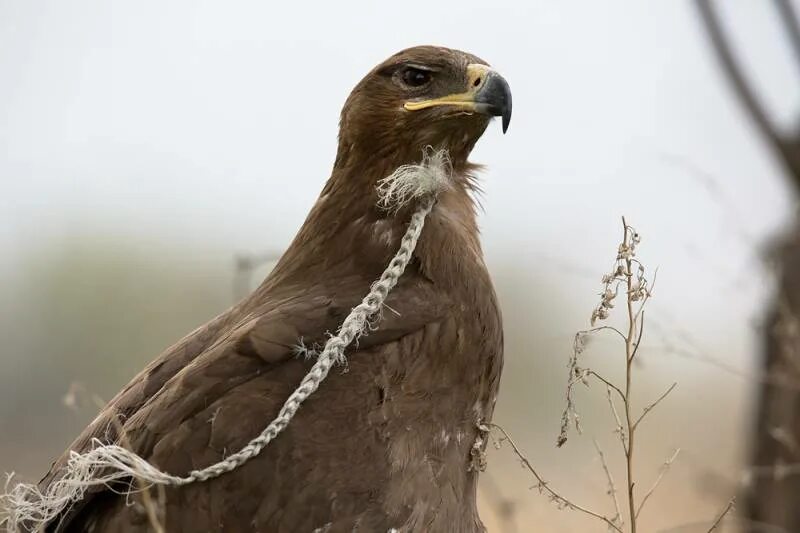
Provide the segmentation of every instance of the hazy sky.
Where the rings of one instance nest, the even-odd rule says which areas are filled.
[[[787,212],[786,191],[774,167],[718,73],[689,2],[504,2],[303,3],[231,2],[7,1],[0,1],[0,232],[0,244],[12,259],[21,249],[86,228],[146,239],[153,233],[185,243],[211,243],[225,251],[284,247],[296,230],[328,174],[334,154],[339,109],[351,87],[375,64],[402,47],[430,42],[467,50],[487,59],[509,79],[515,98],[514,119],[506,137],[495,124],[475,150],[474,159],[486,164],[484,240],[490,263],[513,260],[530,273],[553,267],[536,259],[539,255],[594,269],[618,233],[618,216],[625,213],[645,237],[651,262],[660,265],[664,292],[676,290],[691,276],[699,286],[683,292],[684,303],[708,303],[707,288],[721,298],[720,287],[752,270],[752,259],[736,235],[743,232],[756,241],[780,225]],[[727,12],[756,79],[776,111],[796,110],[795,76],[772,13],[765,4],[739,0]],[[711,176],[719,190],[713,198],[698,175]],[[719,312],[732,313],[732,292]]]
[[[791,203],[777,167],[720,75],[690,1],[572,1],[346,2],[74,1],[0,0],[0,313],[8,330],[35,330],[35,320],[18,315],[2,288],[20,287],[34,278],[21,266],[30,255],[76,236],[95,235],[133,243],[157,264],[167,242],[175,255],[186,254],[186,276],[205,262],[227,263],[235,253],[283,249],[297,230],[328,175],[335,154],[338,113],[350,89],[373,66],[401,48],[421,44],[439,44],[469,51],[491,62],[509,81],[514,95],[514,116],[507,136],[493,123],[472,158],[488,167],[483,176],[483,243],[505,312],[506,335],[522,344],[529,333],[525,304],[539,310],[557,299],[571,310],[551,333],[566,349],[572,332],[586,326],[603,271],[611,265],[624,213],[644,237],[640,252],[647,266],[660,268],[652,315],[666,327],[685,329],[718,357],[740,367],[754,361],[760,305],[770,286],[759,252],[788,218]],[[726,20],[753,79],[776,119],[786,127],[796,124],[799,81],[769,2],[724,1]],[[684,383],[709,376],[710,370],[691,362],[672,360]],[[698,409],[697,428],[720,415]],[[551,289],[544,296],[532,288],[544,278]],[[512,371],[504,379],[531,379]],[[506,368],[524,363],[512,358]]]

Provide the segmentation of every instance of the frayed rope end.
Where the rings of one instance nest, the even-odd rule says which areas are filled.
[[[103,486],[115,491],[129,494],[143,490],[155,484],[176,485],[185,484],[188,480],[162,472],[134,453],[118,445],[106,444],[97,439],[92,439],[93,449],[83,454],[71,452],[63,475],[56,481],[50,484],[43,493],[36,484],[18,483],[9,490],[13,475],[7,475],[5,494],[0,495],[0,507],[6,515],[4,527],[8,533],[16,533],[24,531],[42,531],[47,524],[56,519],[73,505],[84,497],[86,491],[93,487]],[[112,485],[120,482],[129,484],[128,488],[122,491]],[[133,487],[134,481],[139,486]]]
[[[418,164],[401,165],[390,175],[378,181],[377,189],[379,197],[378,205],[385,209],[395,211],[403,207],[413,200],[425,197],[435,196],[452,187],[452,165],[449,157],[449,153],[445,150],[435,150],[429,145],[423,152],[422,161]]]

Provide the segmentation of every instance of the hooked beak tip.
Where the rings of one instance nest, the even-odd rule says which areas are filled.
[[[503,113],[502,118],[502,131],[504,135],[507,131],[510,123],[511,114],[510,107],[508,111]]]
[[[505,79],[493,70],[488,76],[484,84],[475,96],[476,108],[492,116],[499,116],[502,120],[502,130],[505,134],[510,124],[512,112],[512,99],[510,87]]]

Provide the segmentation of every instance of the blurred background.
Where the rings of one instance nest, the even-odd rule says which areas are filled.
[[[481,225],[486,256],[503,307],[507,351],[497,418],[551,485],[577,502],[613,515],[593,437],[603,447],[615,479],[624,480],[624,462],[602,387],[580,388],[577,397],[585,432],[556,449],[573,334],[586,326],[621,237],[621,215],[640,231],[639,259],[658,276],[635,377],[634,402],[641,409],[675,380],[678,386],[643,425],[636,449],[640,494],[653,483],[664,460],[678,447],[682,451],[641,516],[641,532],[705,532],[728,500],[751,486],[761,432],[782,430],[786,447],[796,444],[790,428],[764,427],[765,337],[782,288],[782,243],[791,241],[796,191],[787,157],[753,118],[720,62],[696,3],[689,1],[521,2],[327,2],[90,1],[0,0],[0,457],[0,470],[37,480],[98,410],[82,389],[108,399],[163,348],[232,304],[244,291],[255,286],[296,232],[326,179],[335,156],[338,113],[351,88],[373,66],[402,47],[436,43],[473,52],[493,64],[509,81],[515,98],[514,118],[507,136],[493,123],[471,157],[484,165]],[[800,41],[792,41],[789,2],[740,0],[714,4],[738,66],[775,131],[794,131],[799,107]],[[588,532],[606,530],[604,524],[557,507],[531,486],[535,483],[506,445],[491,452],[481,487],[482,514],[490,531]],[[778,519],[760,515],[740,496],[737,514],[724,522],[723,531],[796,531],[785,509]],[[625,355],[613,337],[597,336],[583,354],[585,364],[619,380]],[[791,497],[792,469],[772,489]]]

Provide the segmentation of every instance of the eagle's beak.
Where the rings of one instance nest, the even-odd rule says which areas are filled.
[[[413,111],[441,105],[454,106],[469,112],[476,112],[492,116],[502,116],[502,131],[506,132],[510,122],[512,110],[512,98],[510,88],[505,79],[488,66],[480,64],[470,64],[467,68],[467,86],[466,91],[432,99],[406,102],[403,107],[407,110]]]

